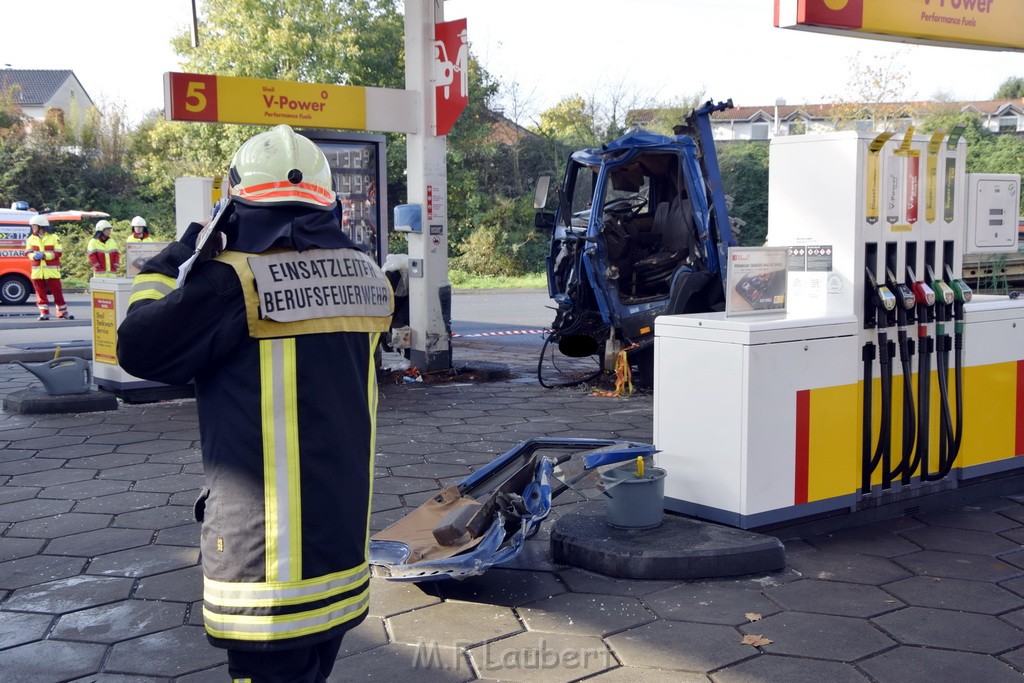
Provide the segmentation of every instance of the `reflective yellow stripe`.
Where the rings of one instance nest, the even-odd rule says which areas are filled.
[[[159,273],[143,273],[135,276],[133,280],[133,289],[136,285],[145,283],[160,284],[164,285],[172,289],[175,288],[176,282],[176,278]]]
[[[261,364],[262,408],[266,521],[266,575],[268,581],[290,582],[302,577],[301,493],[299,450],[295,340],[291,338],[260,340]]]
[[[144,300],[158,300],[164,298],[164,293],[151,289],[149,290],[142,290],[137,292],[133,292],[130,297],[128,303],[129,307],[137,301]]]
[[[298,637],[324,631],[359,617],[369,606],[369,588],[359,594],[340,602],[315,610],[295,614],[268,616],[238,615],[223,615],[215,613],[204,607],[203,613],[206,630],[210,635],[220,638],[255,641],[277,640]]]
[[[260,344],[261,408],[262,434],[263,438],[265,525],[265,574],[268,583],[279,581],[278,570],[278,535],[276,531],[279,517],[276,490],[276,462],[274,458],[275,425],[274,416],[274,403],[273,346],[276,340],[262,340]]]
[[[302,520],[301,497],[301,473],[299,455],[297,366],[296,357],[296,343],[294,338],[283,339],[284,351],[283,384],[284,402],[284,425],[287,436],[287,445],[284,453],[289,491],[288,495],[289,553],[290,576],[287,580],[297,580],[302,578]]]
[[[337,594],[353,590],[369,579],[369,565],[365,562],[351,569],[310,580],[287,583],[235,583],[219,582],[204,577],[204,600],[207,604],[223,607],[277,607],[319,601]]]
[[[376,423],[379,395],[376,376],[376,360],[374,352],[379,340],[380,334],[370,334],[369,361],[367,372],[367,403],[369,407],[370,430],[369,457],[369,488],[367,501],[365,554],[369,557],[370,523],[370,517],[372,513],[372,499],[374,484],[375,450],[376,436]]]

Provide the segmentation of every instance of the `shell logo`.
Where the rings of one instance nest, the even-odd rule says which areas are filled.
[[[798,6],[798,23],[829,27],[853,29],[859,29],[862,25],[864,0],[800,0]]]

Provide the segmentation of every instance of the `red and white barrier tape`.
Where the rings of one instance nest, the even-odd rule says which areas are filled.
[[[451,336],[453,338],[459,337],[464,338],[517,335],[538,334],[549,334],[552,330],[542,329],[537,330],[514,330],[490,332],[470,334],[462,335],[454,332]]]

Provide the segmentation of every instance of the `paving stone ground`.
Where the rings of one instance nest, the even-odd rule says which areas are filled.
[[[346,637],[331,681],[692,681],[987,681],[1021,681],[1024,671],[1024,492],[965,507],[786,541],[788,568],[771,574],[705,581],[624,581],[552,563],[547,546],[549,521],[516,563],[462,582],[413,585],[374,578],[368,619]],[[186,401],[121,406],[116,411],[70,415],[0,415],[0,681],[227,682],[224,653],[207,645],[202,628],[198,530],[190,508],[202,480],[195,403]],[[533,376],[537,351],[467,341],[456,347],[456,360],[484,357],[510,363],[512,379],[388,385],[381,388],[373,530],[389,525],[432,494],[530,436],[599,437],[651,441],[653,397],[641,394],[627,399],[598,398],[581,388],[542,389]],[[0,366],[0,394],[34,385],[34,378],[14,365]],[[570,491],[556,501],[553,517],[572,511],[584,498]]]

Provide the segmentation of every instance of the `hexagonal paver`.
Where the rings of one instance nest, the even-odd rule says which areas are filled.
[[[7,462],[0,462],[0,476],[4,476],[11,477],[28,474],[55,470],[61,468],[67,461],[59,459],[46,459],[35,457]],[[4,485],[9,485],[12,483],[9,479]]]
[[[917,546],[905,539],[887,530],[874,527],[862,527],[853,529],[845,529],[840,532],[809,537],[802,540],[819,550],[851,554],[870,555],[880,557],[892,557],[920,550]]]
[[[643,600],[661,618],[673,620],[738,626],[751,620],[745,615],[752,612],[766,617],[779,611],[778,606],[755,590],[726,587],[704,584],[685,584],[647,595]]]
[[[130,579],[99,577],[80,575],[16,590],[7,600],[4,605],[5,609],[58,614],[106,604],[127,598],[131,592],[133,583]]]
[[[106,662],[105,668],[112,671],[148,675],[177,676],[212,667],[222,662],[225,657],[224,651],[211,647],[207,641],[203,629],[195,626],[181,626],[173,629],[162,631],[120,642],[114,645]]]
[[[395,643],[414,644],[421,641],[425,634],[440,645],[463,648],[522,631],[522,627],[509,608],[469,603],[446,602],[390,617],[388,621]]]
[[[79,502],[75,507],[76,512],[94,512],[107,513],[116,515],[122,513],[162,506],[168,503],[168,495],[161,493],[147,493],[131,491],[123,493],[103,496]]]
[[[561,595],[540,601],[519,609],[520,616],[531,631],[599,636],[620,631],[653,621],[656,617],[642,605],[637,598],[574,593]]]
[[[0,615],[0,650],[2,650],[43,638],[53,621],[53,616],[42,614],[27,614],[3,611]]]
[[[69,512],[75,506],[73,501],[53,499],[44,500],[38,499],[31,499],[0,505],[0,522],[10,522],[14,523],[32,519],[36,519]]]
[[[484,575],[477,576],[458,581],[450,581],[440,582],[437,586],[438,594],[447,599],[515,607],[531,603],[564,593],[566,588],[554,577],[548,573],[540,573],[499,568],[493,568]]]
[[[734,628],[720,625],[684,623],[659,620],[606,638],[605,640],[624,665],[636,667],[648,666],[663,669],[678,669],[697,672],[711,671],[740,661],[756,654],[757,650],[741,643],[741,635]]]
[[[47,487],[93,479],[98,474],[96,470],[88,469],[68,468],[67,467],[14,476],[9,483],[15,486],[36,486]]]
[[[1024,644],[1024,633],[993,616],[919,607],[909,607],[901,611],[874,618],[872,621],[903,644],[916,645],[990,654],[1000,652]]]
[[[60,681],[82,676],[98,671],[107,648],[101,645],[50,640],[43,640],[0,651],[0,670],[8,681]]]
[[[125,492],[130,488],[131,483],[123,481],[106,481],[94,479],[84,481],[45,487],[39,494],[39,498],[53,498],[73,500],[82,500],[110,494]]]
[[[435,481],[428,479],[409,477],[398,477],[392,476],[384,479],[375,481],[374,486],[375,493],[379,493],[399,495],[428,491],[432,492],[437,491],[439,487]]]
[[[593,680],[602,683],[636,683],[640,681],[654,683],[707,683],[709,679],[706,675],[692,672],[674,671],[660,669],[619,666],[605,671],[587,679],[588,683]]]
[[[765,652],[846,662],[852,662],[892,646],[895,642],[864,621],[854,618],[796,612],[785,612],[739,628],[743,633],[761,635],[774,642],[764,646]]]
[[[203,577],[201,567],[197,566],[190,567],[140,579],[133,597],[148,600],[164,600],[190,603],[203,599]]]
[[[91,558],[105,554],[142,546],[148,545],[152,537],[152,531],[139,529],[126,529],[104,528],[93,531],[75,534],[52,540],[46,547],[45,553],[51,555],[77,556]]]
[[[79,611],[61,616],[50,634],[50,638],[112,644],[132,638],[181,626],[185,616],[186,604],[132,599],[101,607]],[[149,670],[155,674],[166,673]]]
[[[104,470],[135,465],[146,461],[146,456],[138,454],[116,453],[105,452],[110,449],[108,447],[93,446],[95,449],[99,450],[99,454],[79,458],[74,460],[74,465],[80,467],[92,467],[100,470]]]
[[[168,505],[159,507],[118,514],[114,520],[113,526],[121,528],[134,528],[156,530],[171,528],[195,522],[194,510],[193,506],[174,506]]]
[[[390,468],[393,476],[402,477],[414,477],[432,479],[436,479],[456,476],[462,478],[469,475],[471,471],[469,467],[462,465],[427,463],[417,464],[404,465]]]
[[[36,555],[46,542],[42,539],[16,538],[0,537],[0,562]]]
[[[41,555],[37,555],[0,563],[0,589],[14,590],[28,586],[77,575],[81,572],[87,562],[85,558],[69,558]]]
[[[1021,674],[1002,662],[984,655],[911,647],[900,647],[859,662],[859,666],[878,681],[899,681],[905,683],[934,683],[938,681],[983,681],[987,683],[1011,683],[1021,681]]]
[[[789,567],[809,578],[875,585],[886,583],[908,577],[909,573],[889,559],[850,554],[818,552],[820,553],[800,553],[788,559]]]
[[[913,577],[885,585],[885,590],[909,605],[990,614],[999,614],[1023,606],[1024,600],[1019,596],[999,586],[986,582],[934,577]]]
[[[386,617],[440,603],[441,599],[434,592],[437,588],[432,584],[424,584],[420,585],[408,582],[391,581],[374,576],[371,581],[369,614],[375,616]]]
[[[98,558],[91,563],[88,572],[92,574],[130,577],[135,578],[166,572],[197,564],[199,557],[199,550],[195,548],[150,545],[142,548],[136,548],[106,555]]]
[[[153,492],[174,493],[182,491],[195,491],[197,496],[206,479],[202,474],[179,474],[155,477],[136,482],[132,490]]]
[[[994,582],[1004,581],[1020,574],[1020,569],[998,559],[987,556],[938,551],[923,551],[893,559],[916,575],[932,576]]]
[[[156,538],[154,542],[158,544],[198,547],[200,542],[200,537],[201,525],[197,522],[160,530],[157,534]]]
[[[388,644],[388,637],[383,618],[368,616],[358,625],[345,633],[338,655],[338,659]],[[344,671],[343,665],[338,671]]]
[[[181,473],[181,465],[143,462],[123,467],[110,467],[102,470],[98,477],[104,479],[111,479],[137,481]]]
[[[715,672],[713,680],[717,683],[752,683],[756,681],[818,681],[832,683],[864,683],[865,679],[852,665],[843,663],[819,661],[810,659],[763,654],[759,656]]]
[[[17,487],[4,485],[0,490],[0,505],[4,505],[9,503],[21,501],[35,497],[41,489],[40,487]],[[5,480],[1,476],[0,481]]]
[[[944,527],[928,526],[902,532],[903,536],[925,550],[940,551],[995,556],[1011,552],[1020,548],[1019,544],[990,532]]]
[[[182,451],[187,452],[191,450],[192,440],[179,440],[167,438],[161,438],[157,435],[151,435],[152,440],[146,441],[141,441],[123,445],[118,448],[119,452],[148,454],[152,455],[155,454]],[[155,462],[152,458],[148,462]]]
[[[990,532],[997,532],[1020,526],[1021,524],[999,513],[977,509],[962,508],[932,512],[916,515],[919,520],[933,526],[945,527]]]
[[[559,572],[559,576],[571,591],[578,593],[596,593],[608,595],[639,596],[670,588],[675,584],[671,581],[646,581],[619,579],[608,577],[598,573],[576,568],[572,568]]]
[[[374,493],[373,496],[371,509],[374,511],[380,511],[401,508],[403,505],[401,498],[397,495]]]
[[[106,528],[114,517],[110,515],[71,512],[64,514],[24,521],[13,525],[8,534],[9,536],[39,538],[54,538]]]
[[[605,644],[598,638],[579,635],[544,633],[524,633],[515,636],[484,644],[469,651],[476,669],[482,677],[508,681],[522,681],[530,683],[560,683],[572,681],[606,670],[616,665],[616,660]]]
[[[788,610],[864,618],[879,615],[904,607],[903,603],[877,587],[830,581],[806,579],[768,590],[767,595]]]
[[[147,441],[157,438],[158,434],[134,431],[121,432],[97,435],[88,437],[87,443],[117,446]]]
[[[384,683],[398,681],[405,683],[459,683],[476,678],[465,650],[439,645],[434,642],[424,642],[416,645],[396,644],[387,645],[338,659],[331,680],[379,682]]]

